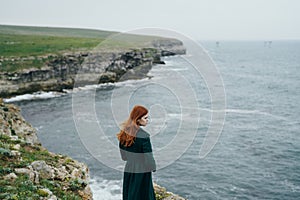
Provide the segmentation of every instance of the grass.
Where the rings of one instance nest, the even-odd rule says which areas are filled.
[[[3,25],[0,25],[0,33],[6,34],[23,35],[41,35],[67,37],[88,38],[105,38],[113,34],[116,34],[117,32],[89,29],[69,28],[46,27],[26,26]]]
[[[2,58],[1,66],[0,71],[4,71],[11,72],[29,68],[40,68],[45,65],[46,62],[51,61],[52,56],[47,56],[50,55],[58,56],[65,52],[87,51],[95,47],[105,39],[98,38],[84,38],[70,37],[39,35],[22,35],[4,34],[0,34],[0,54]]]
[[[64,51],[74,51],[80,49],[90,49],[98,45],[98,44],[105,39],[95,38],[88,38],[68,37],[40,35],[24,35],[4,34],[0,34],[0,44],[1,46],[0,51],[0,55],[4,57],[20,57],[37,56],[49,54],[53,54]]]
[[[37,27],[0,25],[0,72],[12,72],[24,69],[33,68],[40,68],[53,59],[53,57],[59,56],[65,53],[84,52],[91,51],[92,49],[103,50],[112,50],[129,49],[147,47],[147,44],[151,41],[158,38],[158,37],[127,34],[119,34],[115,32],[87,29],[63,28]]]

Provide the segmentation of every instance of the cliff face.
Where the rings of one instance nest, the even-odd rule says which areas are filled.
[[[47,199],[51,200],[60,199],[92,199],[92,193],[89,186],[89,172],[88,167],[84,164],[65,156],[52,153],[43,148],[38,141],[35,129],[23,119],[19,112],[19,110],[16,106],[8,104],[4,104],[0,98],[0,199]]]
[[[0,199],[23,199],[26,197],[30,199],[56,200],[57,199],[81,199],[88,200],[93,199],[91,190],[89,186],[89,171],[86,165],[66,156],[52,153],[42,147],[37,137],[36,130],[30,124],[26,122],[20,114],[19,108],[11,104],[4,104],[0,97]],[[154,186],[157,200],[183,200],[185,199],[168,191],[164,188],[156,184]]]
[[[70,53],[59,56],[55,55],[47,55],[49,61],[41,69],[35,68],[14,72],[0,72],[0,97],[8,97],[27,93],[31,93],[39,91],[61,91],[64,89],[71,89],[75,87],[91,84],[96,84],[110,82],[122,81],[128,79],[137,79],[145,77],[148,72],[154,63],[161,63],[161,56],[168,56],[185,53],[185,49],[180,41],[173,39],[168,39],[153,41],[150,48],[144,48],[124,51],[96,51],[89,53]],[[23,58],[13,58],[16,59],[25,59]]]
[[[60,199],[92,199],[92,193],[89,186],[89,171],[86,165],[66,156],[51,153],[42,147],[37,137],[36,130],[22,118],[19,108],[13,105],[3,103],[2,99],[0,98],[0,199],[47,199],[51,200]],[[185,49],[180,41],[169,39],[167,40],[159,40],[151,42],[152,48],[148,48],[125,51],[112,51],[85,53],[71,53],[58,56],[52,56],[49,62],[43,67],[14,72],[0,72],[0,97],[9,97],[15,95],[40,91],[60,91],[83,85],[92,84],[121,81],[129,79],[138,79],[144,77],[155,63],[161,63],[160,56],[169,56],[185,53]],[[181,200],[182,198],[167,191],[163,188],[157,185],[155,187],[156,195],[158,200],[176,199]]]

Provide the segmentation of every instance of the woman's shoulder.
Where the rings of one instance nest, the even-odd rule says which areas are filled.
[[[140,128],[137,133],[137,138],[149,138],[150,136],[151,135],[144,130],[145,129]]]

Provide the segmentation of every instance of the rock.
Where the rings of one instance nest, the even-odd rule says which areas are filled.
[[[19,139],[18,136],[13,135],[15,136],[10,136],[11,140],[16,141]]]
[[[41,188],[43,189],[38,189],[37,194],[38,192],[39,196],[46,197],[47,200],[57,200],[57,197],[54,195],[53,194],[48,188]]]
[[[54,169],[55,171],[55,178],[59,180],[63,180],[62,181],[66,179],[67,176],[69,176],[69,174],[66,169],[65,166],[61,166],[60,168],[56,168]]]
[[[32,174],[33,172],[34,171],[27,168],[16,168],[15,171],[17,174],[26,174],[30,176],[31,172]]]
[[[78,192],[82,198],[84,200],[92,200],[93,199],[92,194],[92,192],[89,186],[88,186],[82,191],[78,191]]]
[[[160,51],[162,57],[163,56],[169,56],[185,54],[186,52],[186,50],[181,41],[176,39],[168,39],[163,38],[155,40],[152,43],[153,46]]]
[[[176,195],[177,196],[172,196],[174,195],[167,197],[162,200],[185,200],[185,199]]]
[[[17,144],[13,146],[13,149],[18,150],[20,150],[21,147],[20,144]]]
[[[31,165],[34,171],[38,172],[39,177],[41,178],[50,179],[54,178],[55,174],[54,176],[54,171],[50,166],[46,164],[46,162],[42,160],[43,161],[35,161],[31,163]]]
[[[75,179],[81,177],[81,173],[79,169],[75,168],[72,170],[72,171],[71,175],[73,179]]]
[[[11,151],[12,156],[20,156],[22,154],[18,151],[14,150]]]
[[[35,171],[33,172],[33,176],[30,177],[30,181],[31,179],[35,184],[39,184],[39,173]]]
[[[62,91],[65,89],[71,89],[75,86],[81,86],[85,85],[120,81],[119,80],[128,70],[135,69],[141,66],[145,66],[147,70],[142,71],[144,72],[140,78],[144,78],[149,70],[147,66],[155,64],[164,64],[160,59],[161,56],[167,56],[179,54],[185,54],[185,49],[181,41],[174,39],[159,39],[152,42],[147,48],[143,48],[132,50],[106,50],[90,52],[59,55],[52,55],[45,65],[45,66],[39,69],[37,68],[25,69],[21,71],[11,72],[0,72],[0,96],[5,97],[9,97],[26,93],[31,93],[41,91]],[[20,58],[15,61],[20,63]],[[42,59],[43,55],[37,58]],[[34,59],[28,57],[27,60]],[[136,74],[141,75],[141,73]]]
[[[51,196],[46,200],[57,200],[57,197],[55,195],[53,195]]]
[[[162,187],[155,183],[154,182],[154,187],[157,199],[158,200],[185,200],[185,199],[179,196],[167,191],[166,188]]]
[[[22,116],[21,116],[19,108],[14,105],[10,104],[8,104],[0,103],[0,121],[1,133],[2,133],[10,137],[11,140],[16,141],[20,141],[24,140],[28,143],[33,145],[36,144],[40,144],[37,137],[35,130],[30,124],[26,122]]]
[[[15,171],[17,174],[24,174],[28,175],[29,178],[32,182],[39,183],[38,175],[36,171],[35,173],[30,165],[28,168],[16,168]]]
[[[15,173],[11,173],[3,177],[4,180],[15,181],[13,180],[17,179],[17,175]]]

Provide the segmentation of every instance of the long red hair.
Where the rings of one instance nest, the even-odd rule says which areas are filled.
[[[139,125],[138,120],[140,119],[148,113],[148,111],[145,107],[138,105],[136,105],[132,110],[129,117],[122,125],[122,127],[120,131],[117,135],[118,139],[123,146],[128,147],[132,145],[133,144],[136,137],[137,132],[139,128]]]

